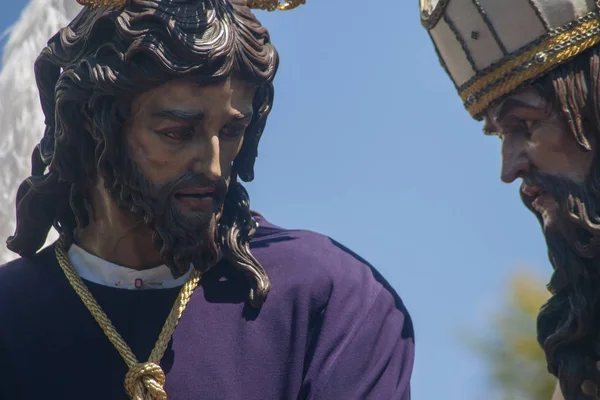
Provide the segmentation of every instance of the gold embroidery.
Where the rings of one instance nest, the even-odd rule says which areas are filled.
[[[460,88],[460,95],[466,107],[472,116],[476,118],[494,101],[514,90],[524,83],[536,78],[600,42],[600,18],[594,13],[584,21],[579,21],[569,28],[548,37],[526,51],[498,65],[494,69],[478,78],[465,87]]]

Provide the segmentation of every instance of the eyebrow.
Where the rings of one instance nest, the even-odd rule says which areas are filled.
[[[517,108],[522,108],[530,110],[535,110],[539,111],[540,108],[527,103],[521,100],[514,98],[509,98],[502,103],[501,103],[496,114],[494,119],[497,121],[501,121],[506,118],[508,114],[512,111]]]
[[[191,112],[180,110],[171,109],[173,110],[164,110],[151,114],[155,117],[163,118],[172,120],[181,121],[188,121],[193,122],[202,121],[205,117],[204,113],[199,111],[195,112]],[[253,112],[251,111],[246,113],[237,113],[233,115],[232,119],[236,121],[240,121],[250,119],[253,117]]]
[[[151,114],[155,117],[163,118],[172,120],[181,121],[200,121],[204,119],[205,115],[201,111],[193,112],[178,110],[173,109],[171,110],[164,110]]]
[[[521,100],[514,98],[509,98],[500,104],[492,123],[488,120],[486,121],[482,130],[484,134],[489,136],[493,136],[497,134],[497,129],[494,128],[494,122],[500,122],[506,118],[510,113],[517,108],[523,108],[525,109],[539,111],[540,108],[532,105]]]

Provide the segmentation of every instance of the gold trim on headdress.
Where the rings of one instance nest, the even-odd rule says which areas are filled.
[[[257,9],[269,11],[273,11],[278,10],[282,11],[294,9],[300,5],[305,4],[306,0],[287,0],[280,4],[280,0],[248,0],[248,7],[252,9]],[[125,7],[127,0],[75,0],[80,4],[84,6],[95,7],[106,6],[118,8]]]
[[[294,9],[300,5],[305,4],[305,0],[289,0],[282,3],[278,0],[248,0],[248,6],[252,9],[257,9],[271,11],[278,10],[282,11]]]
[[[586,50],[600,43],[600,15],[596,12],[592,12],[587,15],[561,28],[555,30],[520,53],[510,57],[480,73],[459,88],[459,94],[471,116],[479,120],[483,117],[482,113],[493,103],[523,85],[534,80]]]
[[[434,6],[431,0],[419,0],[419,4],[421,17],[421,23],[426,29],[431,30],[438,22],[443,15],[444,12],[449,3],[450,0],[438,0]]]

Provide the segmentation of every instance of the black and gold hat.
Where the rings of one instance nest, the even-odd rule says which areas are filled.
[[[422,25],[427,29],[438,54],[441,63],[453,81],[466,108],[474,119],[480,119],[485,110],[494,102],[600,42],[600,1],[592,0],[419,0]]]

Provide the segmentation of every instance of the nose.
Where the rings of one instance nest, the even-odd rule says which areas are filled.
[[[525,151],[524,144],[520,138],[507,135],[503,140],[501,153],[502,159],[501,180],[506,183],[511,183],[518,178],[527,174],[530,165],[528,157]]]
[[[204,176],[207,178],[215,181],[221,179],[222,175],[220,163],[220,144],[218,135],[212,135],[209,137],[203,137],[195,141],[193,145],[194,156],[191,169],[195,174]]]

